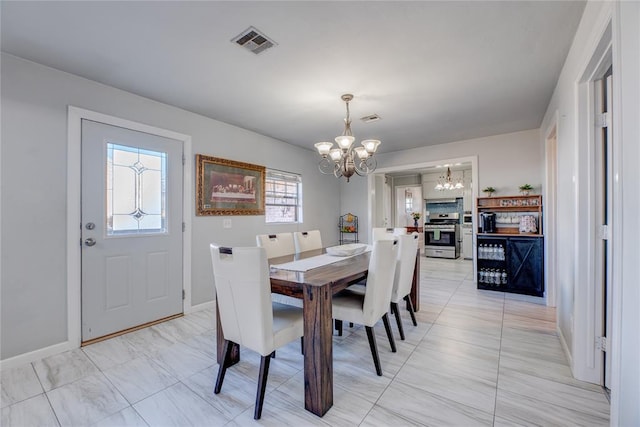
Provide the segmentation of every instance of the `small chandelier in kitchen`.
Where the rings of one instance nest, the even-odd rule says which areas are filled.
[[[441,176],[436,186],[435,185],[435,190],[441,191],[450,190],[460,189],[464,188],[464,186],[461,179],[460,179],[454,184],[452,181],[450,168],[448,166],[446,176]]]
[[[351,176],[355,173],[361,176],[367,175],[375,170],[377,166],[377,162],[374,155],[381,141],[368,139],[361,142],[362,147],[352,147],[353,143],[355,139],[352,134],[349,107],[349,103],[353,98],[353,94],[344,94],[341,98],[346,104],[346,118],[344,119],[345,127],[342,135],[335,138],[338,148],[332,148],[333,142],[319,142],[314,145],[322,158],[318,165],[320,171],[325,174],[333,173],[337,178],[346,177],[348,183]]]

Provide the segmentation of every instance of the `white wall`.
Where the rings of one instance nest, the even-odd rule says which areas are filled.
[[[497,195],[517,195],[519,186],[527,182],[534,186],[534,192],[540,194],[542,188],[544,163],[543,158],[544,146],[540,143],[539,129],[525,131],[419,148],[378,155],[378,168],[389,168],[450,159],[474,156],[478,157],[479,183],[473,183],[481,189],[491,185],[498,190]],[[367,178],[355,177],[347,184],[345,180],[341,180],[341,211],[359,212],[361,230],[368,230],[369,226],[367,208]],[[367,233],[361,233],[362,239]]]
[[[1,129],[2,145],[2,221],[1,350],[0,358],[4,359],[67,341],[66,276],[66,252],[67,106],[71,105],[185,134],[192,136],[192,152],[263,165],[267,167],[299,173],[303,175],[304,224],[297,226],[265,226],[263,216],[234,216],[232,229],[222,229],[222,217],[194,217],[185,219],[192,222],[192,306],[213,300],[213,287],[208,245],[212,240],[227,245],[255,245],[255,234],[319,228],[327,245],[338,241],[337,220],[339,213],[338,183],[336,178],[319,174],[315,152],[297,147],[195,114],[4,54],[1,59],[2,93]]]
[[[592,166],[582,121],[587,114],[580,98],[585,71],[589,70],[591,59],[598,50],[598,42],[605,36],[609,23],[611,29],[614,93],[614,192],[614,258],[613,335],[608,353],[613,362],[611,424],[623,426],[640,425],[640,316],[639,257],[640,225],[637,220],[640,207],[640,194],[638,190],[640,154],[640,85],[640,2],[588,2],[578,30],[542,124],[541,129],[549,129],[558,117],[558,242],[558,325],[571,353],[574,376],[599,383],[599,366],[593,366],[593,336],[597,331],[589,330],[594,312],[592,291],[586,285],[590,272],[591,198]]]
[[[615,92],[620,100],[618,106],[620,131],[617,135],[621,141],[620,205],[622,209],[621,222],[617,235],[622,241],[620,256],[619,294],[614,299],[614,312],[620,313],[617,323],[614,321],[613,344],[618,352],[614,359],[613,374],[612,425],[640,425],[640,287],[639,283],[640,273],[639,253],[640,227],[638,216],[640,209],[640,167],[640,75],[640,2],[621,2],[615,17],[615,44],[615,53],[614,66],[620,69],[619,89]]]

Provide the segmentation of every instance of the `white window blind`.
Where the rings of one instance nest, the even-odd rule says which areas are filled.
[[[302,222],[302,182],[301,175],[275,170],[266,170],[265,195],[265,219],[267,223],[297,223]]]

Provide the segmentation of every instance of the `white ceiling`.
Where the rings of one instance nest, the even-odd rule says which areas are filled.
[[[371,138],[382,139],[381,153],[539,127],[584,7],[584,1],[483,1],[405,2],[399,1],[217,2],[55,2],[1,1],[1,42],[2,51],[310,149],[316,141],[331,140],[341,132],[345,109],[339,95],[347,92],[356,95],[350,106],[356,140]],[[277,42],[278,46],[255,56],[230,40],[252,25]],[[377,112],[383,120],[365,125],[358,118]]]

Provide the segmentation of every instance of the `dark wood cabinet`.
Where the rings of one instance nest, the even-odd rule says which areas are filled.
[[[480,229],[477,236],[477,285],[479,289],[485,289],[531,295],[542,297],[544,293],[544,268],[542,222],[542,195],[521,195],[523,196],[483,197],[477,199],[477,213],[495,213],[496,233],[482,233]],[[536,228],[532,233],[531,226],[521,226],[521,221],[526,221],[530,224],[532,220]]]
[[[525,237],[513,236],[491,236],[483,235],[478,237],[477,264],[478,270],[477,285],[479,289],[484,289],[524,294],[542,297],[544,293],[543,242],[543,237],[533,235]]]

